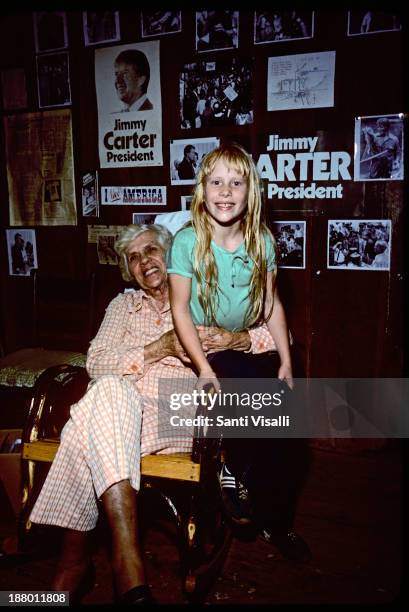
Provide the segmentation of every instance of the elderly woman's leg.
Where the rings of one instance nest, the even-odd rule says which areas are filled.
[[[97,380],[83,398],[71,410],[71,417],[63,431],[61,444],[46,481],[30,517],[33,522],[57,525],[68,528],[56,577],[54,583],[69,586],[63,590],[76,590],[81,567],[84,571],[90,563],[86,545],[87,533],[95,528],[98,516],[97,499],[101,499],[112,531],[113,551],[113,569],[118,595],[142,584],[144,579],[143,567],[138,544],[135,490],[139,490],[140,476],[140,445],[142,406],[140,396],[131,384],[120,377],[105,376]]]
[[[117,595],[121,596],[134,587],[145,583],[145,573],[139,545],[136,498],[136,493],[127,479],[113,485],[103,494],[101,498],[111,531],[112,545],[112,567]]]

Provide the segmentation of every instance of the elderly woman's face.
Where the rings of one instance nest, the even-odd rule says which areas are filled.
[[[140,287],[148,293],[159,288],[167,283],[167,275],[164,251],[158,241],[155,233],[148,230],[140,235],[129,244],[127,251],[127,255],[129,271],[134,277]]]

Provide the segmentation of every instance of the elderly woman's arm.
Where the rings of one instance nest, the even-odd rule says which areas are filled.
[[[133,375],[140,378],[144,375],[151,365],[167,357],[176,357],[187,366],[190,362],[173,329],[166,332],[153,341],[147,342],[141,312],[129,308],[129,297],[121,293],[109,304],[103,321],[97,334],[91,343],[87,357],[87,371],[91,377],[96,378],[105,375],[113,374],[121,376]],[[263,352],[275,349],[274,343],[265,325],[249,331],[233,332],[217,328],[210,328],[200,327],[197,332],[206,352],[228,349],[250,351],[254,353]]]

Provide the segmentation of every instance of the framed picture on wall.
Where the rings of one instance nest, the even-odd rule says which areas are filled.
[[[46,108],[58,106],[66,106],[71,104],[71,97],[69,71],[69,57],[66,51],[61,53],[40,55],[36,56],[37,68],[37,76],[39,108]]]
[[[141,11],[141,28],[142,38],[154,37],[181,32],[182,30],[182,22],[181,11]]]
[[[348,15],[347,32],[348,36],[355,36],[371,34],[382,32],[401,30],[402,26],[399,14],[396,12],[390,11],[386,12],[362,9],[360,10],[356,10],[348,11]]]
[[[204,52],[228,49],[234,49],[238,47],[239,31],[239,12],[228,10],[212,10],[208,11],[202,11],[196,12],[196,50],[199,52]]]
[[[256,11],[254,14],[254,44],[261,44],[275,42],[304,39],[313,38],[314,34],[314,11],[291,10],[281,11],[270,10],[268,11]]]
[[[404,179],[404,145],[403,140],[404,136],[403,113],[391,115],[378,115],[355,118],[355,136],[354,181],[400,180]]]
[[[83,11],[83,22],[84,42],[86,46],[90,46],[102,43],[118,41],[120,40],[120,31],[119,12],[117,11],[101,10],[95,11]]]
[[[66,13],[61,11],[41,11],[33,13],[33,19],[35,48],[37,53],[66,49],[68,46],[68,39]]]
[[[391,221],[382,219],[370,220],[356,218],[347,220],[329,220],[327,235],[327,269],[336,269],[390,271],[391,243]]]
[[[183,185],[194,184],[196,179],[196,175],[203,157],[209,152],[219,146],[219,139],[215,137],[206,138],[173,140],[170,141],[170,171],[171,185]]]
[[[273,221],[272,230],[276,240],[278,251],[278,266],[281,268],[292,268],[305,269],[306,226],[306,221]]]
[[[38,265],[35,230],[31,229],[14,228],[6,230],[6,236],[8,256],[9,266],[9,274],[16,276],[29,276],[32,269],[37,269]]]

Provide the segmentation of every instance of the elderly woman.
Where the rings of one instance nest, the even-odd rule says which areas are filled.
[[[101,500],[112,534],[112,565],[115,588],[119,603],[142,603],[151,601],[151,594],[146,584],[143,563],[137,537],[136,492],[140,485],[140,456],[154,452],[165,453],[190,451],[191,439],[171,437],[159,439],[157,427],[159,379],[188,379],[195,375],[188,366],[186,356],[174,333],[169,302],[165,255],[172,241],[172,235],[161,225],[130,225],[122,231],[115,245],[123,278],[134,281],[139,290],[119,294],[109,305],[100,328],[89,348],[86,367],[93,380],[85,396],[71,408],[71,416],[63,430],[59,449],[30,517],[31,522],[66,527],[62,552],[53,586],[55,590],[70,591],[72,601],[78,598],[91,565],[87,534],[96,527],[98,516],[97,498]],[[272,339],[264,329],[233,333],[218,329],[201,328],[199,332],[205,350],[211,351],[228,349],[261,352],[273,349]]]

